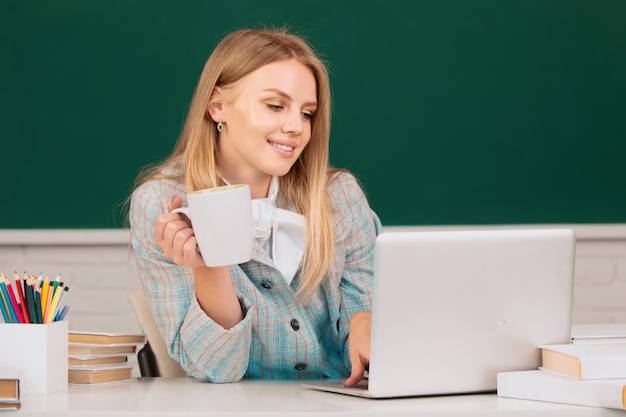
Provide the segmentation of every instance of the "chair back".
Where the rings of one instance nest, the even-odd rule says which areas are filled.
[[[154,371],[150,371],[150,375],[144,375],[144,371],[142,368],[142,376],[180,377],[181,376],[186,376],[186,372],[182,368],[179,363],[169,356],[168,350],[145,300],[142,289],[138,287],[131,290],[128,294],[128,299],[133,309],[141,329],[146,335],[147,341],[151,349],[154,353],[158,370]]]

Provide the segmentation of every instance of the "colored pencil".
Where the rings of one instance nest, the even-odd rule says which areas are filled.
[[[42,309],[43,311],[47,311],[48,304],[47,302],[48,298],[49,286],[50,283],[47,274],[44,281],[43,280],[42,291]]]
[[[34,297],[35,315],[36,313],[37,323],[40,324],[44,324],[43,319],[41,308],[41,293],[39,288],[34,288],[33,293]]]
[[[55,303],[55,298],[58,292],[62,292],[64,285],[63,281],[59,281],[57,285],[53,286],[53,287],[49,292],[49,300],[47,314],[52,315],[52,317],[46,316],[43,323],[49,323],[54,317],[53,313],[59,303]]]
[[[19,304],[16,299],[14,291],[10,282],[3,274],[2,276],[5,285],[16,316],[19,323],[26,323],[22,315],[21,308]]]
[[[32,286],[32,281],[29,280],[29,282],[27,286],[28,288],[29,308],[29,312],[31,320],[31,322],[37,324],[38,322],[38,317],[36,309],[35,297],[34,292],[35,294],[35,289],[33,285]]]
[[[60,282],[61,275],[59,274],[58,274],[54,281],[49,285],[53,288],[48,288],[48,296],[46,305],[49,306],[52,302],[53,297],[55,292],[57,289]]]
[[[1,271],[0,273],[0,278],[5,286],[7,292],[8,300],[7,300],[10,304],[10,305],[14,312],[17,319],[17,323],[23,323],[23,320],[21,312],[21,308],[16,298],[14,291],[10,282],[4,275]]]
[[[10,314],[8,310],[8,306],[5,301],[3,292],[1,290],[0,292],[0,311],[3,317],[4,322],[7,323],[11,323]]]
[[[30,275],[25,271],[22,278],[14,270],[14,284],[0,272],[0,307],[1,319],[6,323],[20,323],[47,324],[64,319],[70,307],[63,304],[69,289],[61,279],[60,273],[53,282],[42,272],[38,275]]]
[[[4,274],[0,278],[0,290],[3,295],[3,303],[9,314],[11,324],[12,323],[19,323],[18,318],[14,310],[14,307],[8,292],[7,289],[4,278]]]
[[[28,313],[24,295],[23,290],[23,286],[19,277],[16,271],[14,271],[14,278],[17,290],[24,323],[30,323],[30,319]]]
[[[49,321],[55,321],[54,318],[56,318],[57,314],[61,309],[61,304],[63,300],[63,299],[69,290],[69,287],[65,286],[61,289],[61,288],[58,289],[61,293],[59,298],[58,301],[54,307],[54,311],[50,312],[52,319]]]
[[[54,312],[56,309],[62,294],[66,290],[63,288],[59,287],[55,292],[53,298],[52,303],[50,307],[50,313],[48,317],[48,320],[44,323],[48,323],[51,322],[53,317],[54,317]]]
[[[65,305],[57,314],[55,317],[54,321],[59,321],[63,320],[67,313],[69,309],[69,305]]]

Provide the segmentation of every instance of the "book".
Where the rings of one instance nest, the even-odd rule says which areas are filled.
[[[68,334],[68,343],[102,344],[143,344],[146,340],[146,334],[124,333],[111,333],[97,332],[75,331],[70,331]]]
[[[610,379],[580,380],[541,370],[534,370],[530,371],[520,371],[497,373],[497,395],[501,397],[579,405],[612,408],[626,410],[626,379]]]
[[[542,365],[541,369],[547,370],[578,379],[626,378],[626,344],[610,343],[603,344],[597,343],[595,344],[561,344],[541,346]]]
[[[135,353],[137,348],[137,344],[113,344],[109,345],[87,344],[82,344],[70,343],[68,346],[68,354],[81,355],[115,354],[126,354]]]
[[[16,410],[20,408],[20,382],[19,378],[15,377],[3,377],[0,373],[0,410]]]
[[[20,408],[21,403],[17,402],[18,403],[8,403],[0,402],[0,411],[6,411],[19,410]]]
[[[582,324],[572,325],[571,330],[571,344],[596,343],[626,343],[626,323],[608,323],[606,324]]]
[[[72,367],[89,366],[107,365],[125,363],[128,361],[127,355],[112,354],[114,355],[68,355],[68,366]]]
[[[132,365],[112,365],[114,366],[100,367],[68,367],[68,384],[83,385],[103,384],[107,383],[127,381],[132,379]]]

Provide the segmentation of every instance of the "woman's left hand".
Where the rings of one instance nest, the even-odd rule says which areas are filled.
[[[349,355],[352,366],[351,375],[342,384],[349,386],[357,384],[363,378],[365,370],[369,368],[370,352],[371,316],[371,312],[367,311],[361,311],[353,315],[349,323],[349,334],[348,338],[349,346]]]

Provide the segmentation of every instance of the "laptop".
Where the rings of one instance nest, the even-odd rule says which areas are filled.
[[[575,235],[572,229],[524,229],[520,230],[484,230],[405,232],[381,233],[376,239],[375,250],[371,343],[369,375],[358,387],[345,387],[338,381],[312,381],[301,385],[305,388],[373,398],[383,398],[489,392],[496,391],[497,372],[537,369],[541,363],[539,345],[569,343],[570,338],[575,252]]]

